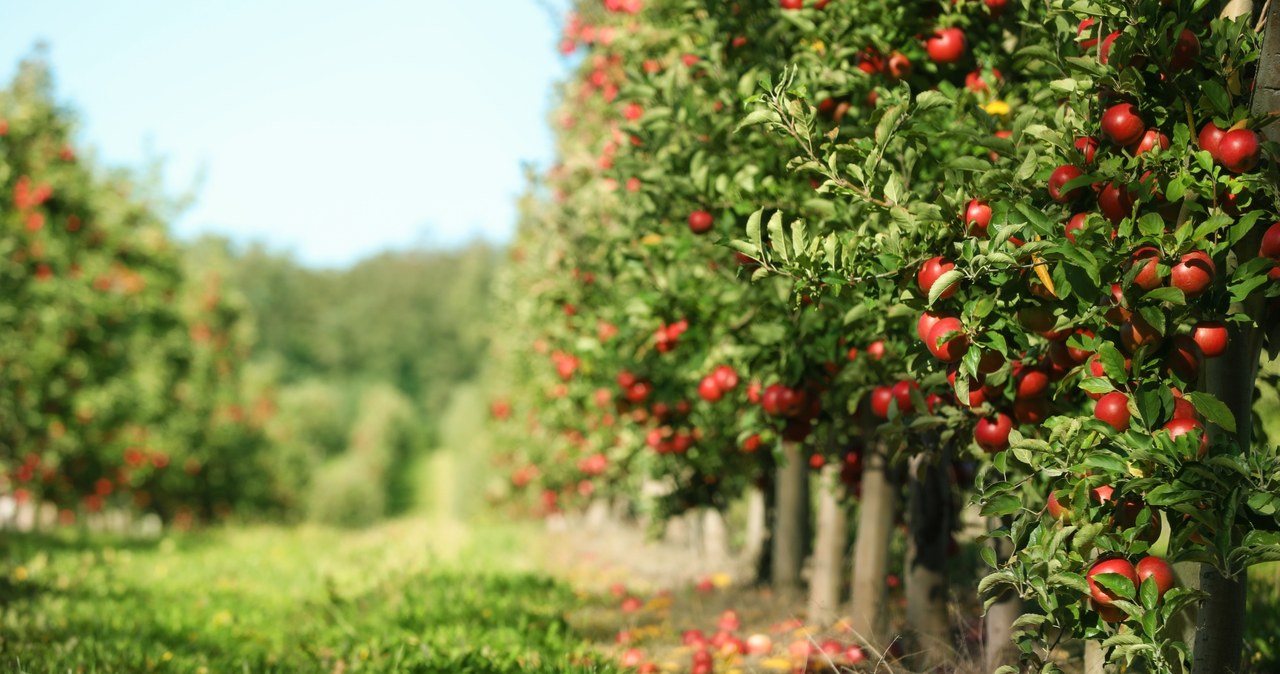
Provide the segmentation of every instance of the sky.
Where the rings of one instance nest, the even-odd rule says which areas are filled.
[[[58,98],[76,110],[81,121],[76,142],[105,165],[141,167],[160,158],[167,194],[193,193],[196,202],[173,225],[182,239],[213,231],[241,242],[260,241],[313,267],[337,267],[389,248],[460,244],[479,236],[501,243],[514,231],[515,199],[524,187],[523,162],[550,163],[553,143],[547,121],[553,85],[567,67],[555,50],[559,0],[359,0],[227,0],[215,3],[166,0],[0,0],[0,80],[8,84],[19,62],[39,40],[47,44]]]

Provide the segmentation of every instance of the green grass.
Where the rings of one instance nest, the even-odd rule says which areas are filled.
[[[316,527],[297,528],[257,527],[173,535],[151,543],[75,535],[3,535],[0,542],[0,672],[503,672],[604,671],[599,667],[577,665],[590,656],[563,618],[578,602],[567,586],[520,570],[520,551],[528,549],[529,537],[512,527],[489,527],[474,533],[426,517],[396,521],[360,533]]]

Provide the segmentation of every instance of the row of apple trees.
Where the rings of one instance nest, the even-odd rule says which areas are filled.
[[[160,214],[165,207],[130,176],[98,169],[81,160],[72,144],[73,117],[54,101],[49,72],[40,60],[24,61],[10,87],[0,92],[0,377],[0,491],[22,504],[54,504],[63,523],[111,508],[155,512],[180,522],[224,516],[239,508],[268,508],[275,498],[258,458],[264,442],[261,426],[272,411],[270,399],[248,399],[239,376],[247,345],[243,310],[215,272],[189,274]]]
[[[771,496],[771,580],[781,586],[796,585],[803,556],[815,553],[814,589],[830,586],[816,561],[845,544],[825,517],[811,533],[806,465],[826,471],[818,501],[843,477],[842,505],[858,505],[852,585],[854,623],[869,642],[883,637],[885,549],[895,514],[907,522],[907,627],[927,665],[953,658],[945,603],[946,555],[956,503],[975,499],[991,519],[990,574],[976,589],[989,610],[988,663],[1055,672],[1054,646],[1066,635],[1095,641],[1109,661],[1142,661],[1153,671],[1232,672],[1240,661],[1247,568],[1277,556],[1276,453],[1251,434],[1254,387],[1280,253],[1279,200],[1265,98],[1253,93],[1280,69],[1262,49],[1261,6],[1200,0],[1134,0],[1126,3],[909,0],[858,2],[582,1],[566,26],[563,52],[586,47],[557,114],[558,160],[527,201],[506,287],[512,327],[497,348],[512,382],[493,410],[509,435],[511,482],[552,509],[601,495],[623,495],[660,516],[727,503],[754,487]]]

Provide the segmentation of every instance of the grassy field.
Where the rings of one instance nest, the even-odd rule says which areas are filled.
[[[68,533],[56,536],[6,535],[0,545],[0,595],[4,602],[0,626],[0,670],[17,672],[420,672],[599,671],[569,666],[586,655],[563,618],[577,600],[567,586],[514,568],[509,561],[529,544],[521,530],[490,527],[464,541],[423,519],[398,521],[357,533],[310,527],[294,529],[259,527],[170,536],[154,542],[90,539]]]
[[[361,531],[319,527],[238,526],[188,533],[171,533],[156,541],[90,536],[74,530],[40,535],[0,533],[0,672],[48,672],[326,672],[604,672],[607,668],[585,664],[591,655],[564,618],[582,602],[567,585],[539,574],[538,526],[495,523],[464,527],[462,514],[476,508],[469,497],[479,493],[469,481],[459,485],[460,472],[475,472],[466,428],[477,428],[469,398],[446,411],[444,446],[414,470],[422,489],[413,515]]]

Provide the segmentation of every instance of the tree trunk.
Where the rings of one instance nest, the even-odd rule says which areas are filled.
[[[1007,590],[998,595],[999,599],[988,608],[984,620],[984,659],[986,671],[993,671],[1004,665],[1017,666],[1020,652],[1016,645],[1012,640],[1011,627],[1013,623],[1023,612],[1022,599],[1015,593]],[[1013,548],[1008,538],[992,538],[991,542],[996,554],[997,564],[1004,564],[1012,554]],[[1007,523],[993,517],[988,526],[988,530],[994,530]]]
[[[767,498],[765,492],[758,487],[752,486],[747,493],[747,507],[745,527],[745,538],[743,552],[743,557],[757,569],[766,547],[767,539]]]
[[[703,555],[707,563],[712,569],[722,570],[729,558],[728,534],[723,515],[719,509],[714,507],[706,507],[703,513]]]
[[[1106,674],[1105,655],[1100,641],[1090,640],[1085,643],[1084,656],[1084,674]]]
[[[771,579],[774,590],[781,594],[793,594],[801,585],[801,577],[808,524],[808,471],[798,443],[784,440],[781,444],[782,452],[782,461],[776,472],[772,567]]]
[[[889,476],[886,447],[868,432],[866,448],[864,452],[856,547],[852,577],[852,600],[851,617],[854,634],[872,647],[886,647],[887,625],[886,585],[889,545],[893,525],[896,491]]]
[[[954,660],[955,651],[952,639],[948,597],[948,545],[950,538],[952,518],[952,504],[950,482],[947,469],[950,463],[950,452],[947,447],[937,455],[920,454],[912,458],[909,479],[908,523],[910,528],[907,552],[906,575],[907,621],[919,652],[917,668],[927,671]]]
[[[809,623],[825,626],[832,624],[838,616],[842,587],[846,572],[847,522],[844,504],[844,490],[841,484],[841,464],[831,463],[822,468],[820,481],[814,557],[807,614]]]

